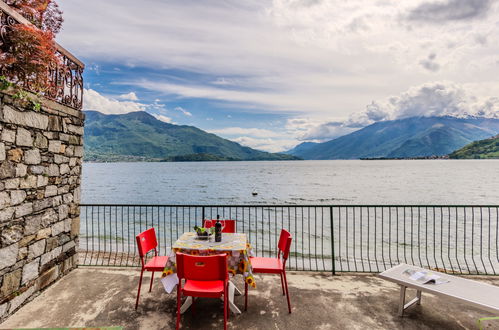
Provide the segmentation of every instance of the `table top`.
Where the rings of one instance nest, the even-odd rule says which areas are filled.
[[[173,244],[172,248],[185,250],[186,249],[194,249],[203,250],[207,249],[211,250],[228,251],[242,251],[247,249],[247,239],[246,234],[238,233],[222,233],[222,242],[215,242],[214,235],[208,240],[202,240],[197,238],[197,234],[194,232],[186,232]]]

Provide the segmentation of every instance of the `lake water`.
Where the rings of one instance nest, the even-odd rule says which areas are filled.
[[[87,163],[83,164],[82,203],[163,204],[382,204],[499,204],[499,160],[381,160],[377,161],[345,160],[326,161],[238,162],[136,163]]]

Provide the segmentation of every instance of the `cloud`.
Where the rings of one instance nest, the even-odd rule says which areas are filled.
[[[166,116],[157,114],[152,114],[155,118],[166,123],[173,123],[172,119]]]
[[[183,108],[179,106],[177,107],[175,107],[174,110],[182,112],[185,116],[187,116],[191,117],[192,115],[193,114]]]
[[[118,95],[118,99],[122,100],[137,101],[139,100],[135,92],[131,92],[127,94],[123,94],[119,96]]]
[[[444,21],[467,20],[482,17],[489,11],[492,1],[490,0],[455,0],[437,1],[433,0],[428,2],[423,2],[415,8],[410,11],[408,16],[410,20],[428,21],[438,23]]]
[[[230,127],[225,128],[208,130],[209,133],[218,134],[226,136],[248,135],[253,137],[266,138],[279,137],[283,134],[278,132],[266,129],[256,128],[252,128]]]
[[[231,140],[240,144],[244,146],[247,146],[252,148],[269,152],[280,152],[291,149],[297,144],[296,140],[292,139],[288,140],[278,140],[267,138],[268,139],[263,138],[263,139],[245,136],[232,139]]]
[[[103,96],[96,91],[92,89],[84,89],[84,95],[83,110],[95,110],[107,114],[122,114],[132,112],[140,111],[144,111],[147,109],[147,105],[136,102],[130,101],[121,101],[108,97]]]
[[[430,53],[428,57],[424,59],[419,62],[423,67],[429,71],[435,72],[439,70],[440,69],[440,65],[435,61],[436,57],[436,54],[434,53]]]

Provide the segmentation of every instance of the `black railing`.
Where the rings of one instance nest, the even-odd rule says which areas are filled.
[[[246,233],[256,256],[275,256],[281,227],[291,231],[293,239],[288,267],[293,270],[337,272],[380,272],[402,262],[445,272],[463,274],[499,274],[498,234],[499,230],[499,206],[424,206],[402,205],[393,206],[363,205],[306,206],[286,205],[249,206],[149,205],[93,205],[83,204],[81,208],[80,265],[120,266],[139,266],[134,236],[149,227],[156,227],[160,254],[167,254],[171,246],[182,233],[192,230],[193,225],[200,225],[203,218],[214,219],[218,214],[224,219],[237,219],[237,231]]]

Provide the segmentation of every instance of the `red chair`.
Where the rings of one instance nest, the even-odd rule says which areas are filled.
[[[228,306],[228,280],[227,255],[223,254],[210,256],[194,256],[181,253],[176,253],[176,260],[177,274],[179,281],[177,291],[177,316],[176,329],[178,330],[180,326],[180,319],[181,299],[182,295],[186,296],[212,298],[219,298],[224,297],[224,330],[227,330]],[[185,283],[182,288],[182,279],[185,279]]]
[[[152,272],[149,292],[151,292],[154,276],[154,272],[159,271],[163,271],[166,264],[168,260],[168,256],[157,256],[157,243],[156,236],[154,228],[150,228],[136,236],[136,241],[141,261],[141,271],[139,283],[135,309],[137,309],[140,295],[143,276],[144,271],[148,271]],[[154,250],[154,256],[145,264],[145,257],[150,250]]]
[[[225,233],[236,233],[236,220],[219,220],[222,224],[223,228],[222,232]],[[208,228],[212,228],[210,227],[214,226],[217,221],[218,220],[203,220],[203,227]]]
[[[281,278],[281,283],[283,291],[283,295],[287,295],[287,300],[289,313],[291,313],[291,307],[289,293],[286,276],[285,267],[289,255],[292,238],[290,233],[286,230],[282,228],[279,240],[277,258],[254,257],[250,258],[253,273],[261,273],[280,274]],[[245,311],[247,308],[247,304],[248,286],[245,282]]]

